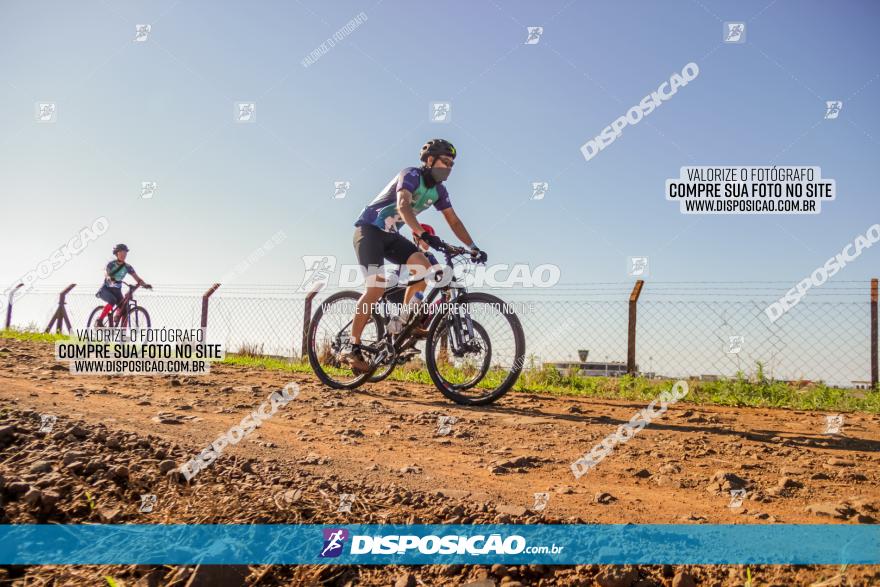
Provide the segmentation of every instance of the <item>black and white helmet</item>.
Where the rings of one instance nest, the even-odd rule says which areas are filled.
[[[421,162],[425,162],[429,156],[449,156],[455,158],[457,153],[455,148],[448,140],[436,138],[438,139],[432,139],[426,142],[421,149],[420,158]]]

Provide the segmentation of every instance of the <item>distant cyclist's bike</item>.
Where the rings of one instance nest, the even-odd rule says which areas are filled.
[[[397,335],[389,332],[389,324],[395,315],[391,308],[402,301],[404,286],[388,288],[372,312],[361,339],[362,353],[371,366],[366,373],[355,372],[337,357],[349,342],[352,321],[361,293],[354,291],[344,291],[333,294],[322,303],[311,320],[308,336],[308,357],[313,370],[323,383],[335,389],[353,389],[365,383],[379,381],[389,376],[396,367],[412,360],[422,352],[415,345],[424,339],[425,366],[433,382],[444,396],[459,404],[482,405],[494,402],[514,385],[522,369],[525,352],[525,339],[520,321],[510,306],[495,296],[480,292],[468,293],[454,274],[433,287],[424,301],[413,313]],[[470,250],[445,244],[438,249],[446,258],[446,271],[453,271],[454,265],[464,268],[470,257]]]
[[[99,324],[98,318],[109,304],[100,305],[93,310],[88,319],[87,328],[113,327],[132,328],[150,328],[151,324],[149,313],[134,299],[133,294],[141,286],[137,284],[133,285],[123,282],[129,289],[118,306],[114,307]]]

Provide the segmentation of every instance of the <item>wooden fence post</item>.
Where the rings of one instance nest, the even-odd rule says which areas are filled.
[[[202,298],[201,317],[201,328],[204,329],[207,327],[208,313],[209,299],[212,294],[222,285],[216,282],[213,286],[206,291]]]
[[[870,327],[871,337],[871,386],[874,391],[880,391],[878,388],[878,279],[874,277],[871,281],[871,295],[870,299],[871,309]]]
[[[24,283],[19,283],[11,290],[8,297],[7,312],[6,314],[5,329],[8,330],[11,328],[11,319],[12,315],[13,299],[15,294],[19,288],[23,287]]]
[[[644,282],[643,280],[637,280],[631,293],[629,300],[628,335],[627,356],[627,374],[635,375],[637,370],[636,361],[636,333],[637,311],[637,304]]]
[[[77,284],[71,284],[59,293],[59,303],[55,313],[49,323],[45,330],[46,334],[50,332],[54,324],[57,334],[61,334],[64,326],[66,326],[69,334],[71,330],[71,324],[66,309],[66,296]]]

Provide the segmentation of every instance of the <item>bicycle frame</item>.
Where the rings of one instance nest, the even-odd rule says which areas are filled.
[[[133,308],[137,308],[138,304],[136,300],[133,298],[133,294],[140,286],[139,284],[131,285],[127,283],[123,282],[129,289],[127,293],[123,297],[119,304],[116,305],[113,312],[119,312],[119,326],[124,327],[128,325],[128,319]]]
[[[375,355],[371,363],[373,371],[386,361],[396,361],[397,357],[412,340],[411,334],[421,322],[419,316],[423,314],[423,310],[439,305],[444,301],[454,308],[457,299],[467,293],[465,285],[457,280],[452,263],[454,255],[445,251],[447,269],[453,272],[450,281],[445,285],[431,289],[427,297],[418,308],[407,324],[399,334],[395,335],[386,332],[383,338],[377,346],[363,345],[365,349]],[[449,309],[437,313],[431,320],[432,326],[435,320],[441,320],[450,316],[452,321],[451,325],[453,348],[456,352],[463,348],[474,336],[474,329],[470,315],[465,307],[464,316]],[[381,299],[385,299],[388,292]]]

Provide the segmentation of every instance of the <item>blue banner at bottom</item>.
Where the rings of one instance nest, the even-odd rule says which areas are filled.
[[[337,526],[315,525],[1,525],[0,530],[0,564],[36,565],[53,564],[371,564],[591,564],[880,564],[880,526],[860,525],[345,525]]]

